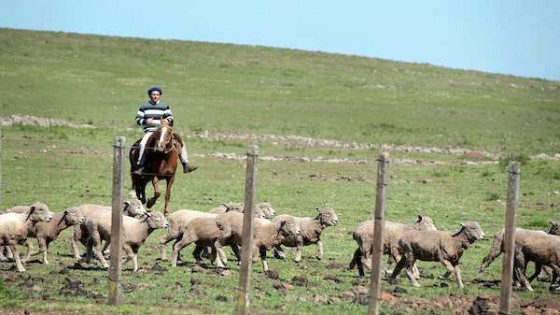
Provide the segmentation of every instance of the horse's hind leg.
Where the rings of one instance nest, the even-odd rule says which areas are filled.
[[[151,208],[156,202],[158,198],[159,198],[161,194],[159,186],[159,178],[155,177],[152,180],[153,190],[154,188],[154,193],[153,197],[148,200],[146,204],[147,209],[148,208]]]
[[[170,177],[166,178],[166,184],[167,182],[166,189],[165,198],[164,211],[164,215],[167,216],[170,212],[169,205],[171,194],[171,188],[173,184],[174,180],[174,176],[172,177]]]

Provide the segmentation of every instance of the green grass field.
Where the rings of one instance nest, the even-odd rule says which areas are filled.
[[[244,201],[245,153],[250,144],[258,143],[257,199],[270,201],[279,213],[313,217],[317,207],[330,206],[338,212],[340,225],[324,230],[325,259],[315,260],[316,247],[305,247],[303,263],[295,264],[291,250],[285,262],[271,258],[268,265],[281,276],[276,281],[265,277],[254,263],[250,306],[254,314],[328,314],[367,313],[367,306],[348,299],[348,292],[368,282],[346,267],[356,246],[350,234],[360,222],[371,218],[375,207],[377,158],[383,149],[390,153],[386,216],[387,220],[410,223],[418,213],[432,217],[439,230],[456,230],[462,221],[478,220],[490,240],[477,243],[464,254],[461,267],[466,287],[461,293],[454,282],[436,279],[446,268],[433,262],[419,264],[427,277],[421,279],[422,288],[413,288],[403,276],[397,286],[382,282],[382,291],[391,292],[397,287],[407,290],[394,301],[381,302],[382,313],[453,314],[453,308],[418,309],[411,306],[410,301],[428,302],[449,297],[500,296],[499,286],[488,287],[472,282],[494,234],[504,225],[508,180],[507,165],[510,160],[522,160],[517,226],[545,231],[550,220],[560,220],[560,161],[551,157],[560,152],[560,82],[533,79],[359,57],[257,47],[193,42],[150,40],[0,29],[0,88],[4,96],[0,102],[0,116],[28,115],[90,125],[95,128],[2,126],[0,209],[42,201],[54,211],[85,203],[111,204],[113,146],[116,136],[125,136],[127,146],[142,134],[133,121],[138,106],[146,99],[145,90],[156,83],[164,88],[163,99],[172,106],[179,132],[187,138],[189,153],[200,169],[188,175],[178,174],[173,190],[171,207],[206,210],[226,201]],[[155,231],[140,252],[141,271],[134,275],[127,264],[123,273],[123,306],[107,307],[108,272],[94,265],[83,266],[70,256],[69,229],[49,249],[51,265],[30,262],[26,274],[17,274],[10,263],[0,263],[0,311],[12,309],[48,312],[142,314],[232,314],[237,297],[239,266],[230,265],[230,275],[222,276],[193,266],[189,247],[183,253],[188,264],[175,268],[158,259],[156,242],[165,231]],[[518,305],[557,299],[543,282],[534,282],[535,292],[513,291]],[[501,278],[501,259],[496,260],[485,277],[490,280]],[[131,189],[127,175],[124,190]],[[162,211],[161,199],[154,210]]]

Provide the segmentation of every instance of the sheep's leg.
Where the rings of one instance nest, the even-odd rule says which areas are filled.
[[[543,268],[542,269],[542,264],[535,262],[535,271],[533,275],[528,278],[528,281],[531,282],[540,275],[541,272]]]
[[[413,257],[408,257],[406,260],[406,267],[405,271],[408,278],[412,285],[416,287],[420,287],[420,284],[417,282],[413,268],[415,265],[415,261],[417,260]]]
[[[404,268],[407,263],[407,259],[405,255],[403,255],[397,264],[391,275],[389,279],[389,283],[392,284],[396,284],[397,282],[397,277],[402,269]]]
[[[103,255],[105,256],[109,256],[110,254],[110,248],[109,250],[110,241],[106,241],[104,244],[102,251]]]
[[[490,249],[489,253],[483,258],[481,265],[477,274],[476,279],[480,279],[481,277],[485,272],[489,266],[502,252],[502,244],[503,240],[504,232],[503,232],[495,237]]]
[[[135,263],[134,258],[134,253],[132,247],[128,244],[123,244],[123,246],[122,248],[125,255],[121,263],[123,266],[131,260],[133,261],[133,272],[137,272],[138,268],[137,261]]]
[[[75,227],[75,231],[73,235],[70,240],[71,244],[72,250],[76,259],[80,259],[81,257],[80,251],[78,245],[79,240],[80,238],[77,231],[79,230],[79,227]]]
[[[263,269],[263,273],[265,273],[269,270],[267,260],[266,248],[262,247],[260,249],[259,247],[259,252]]]
[[[278,244],[273,247],[273,254],[275,258],[280,259],[285,259],[285,254],[280,244]]]
[[[108,268],[109,267],[108,263],[102,253],[101,244],[102,246],[100,237],[99,232],[96,228],[95,230],[92,234],[91,241],[94,255],[98,258],[104,268]]]
[[[17,248],[17,245],[13,244],[10,244],[9,246],[13,254],[18,272],[26,272],[26,270],[24,267],[20,258],[19,252]]]
[[[323,244],[321,240],[320,239],[317,243],[318,251],[318,256],[316,257],[318,260],[322,260],[324,254],[323,249]],[[302,245],[303,247],[303,244]]]
[[[25,263],[29,261],[33,251],[34,251],[34,249],[32,243],[27,238],[19,243],[21,245],[26,246],[26,252],[25,257],[20,260],[24,263]]]
[[[240,263],[241,259],[241,254],[238,245],[234,244],[229,247],[231,248],[233,252],[235,257],[236,257],[238,264]],[[225,256],[225,253],[224,254]]]
[[[356,266],[357,266],[359,277],[363,277],[365,276],[364,267],[362,260],[362,251],[359,249],[361,248],[357,248],[354,253],[353,258],[349,265],[349,269],[353,269],[355,265]]]
[[[194,239],[190,237],[188,233],[184,233],[182,239],[177,242],[174,244],[173,248],[173,252],[171,262],[172,266],[175,267],[177,266],[177,262],[179,254],[182,249],[190,244],[195,241]]]
[[[39,250],[43,255],[43,264],[49,264],[47,257],[48,247],[47,243],[45,238],[41,237],[39,238],[38,239]]]
[[[159,245],[160,251],[161,260],[165,260],[164,261],[168,260],[166,252],[166,247],[165,247],[169,242],[173,240],[177,240],[180,236],[180,232],[178,228],[170,228],[167,235],[162,236],[159,241]]]
[[[298,239],[296,242],[296,251],[294,261],[296,262],[300,262],[302,258],[302,256],[303,242],[300,242]]]
[[[461,278],[460,271],[458,265],[456,266],[453,265],[449,260],[440,258],[440,262],[447,268],[448,272],[453,273],[455,276],[459,288],[463,289],[464,287],[464,285]]]
[[[525,259],[524,255],[520,251],[516,250],[514,254],[514,266],[517,277],[522,286],[524,287],[529,291],[533,291],[532,287],[527,279],[526,274],[527,262]]]
[[[225,266],[221,256],[223,254],[225,258],[225,253],[222,252],[224,251],[220,249],[221,251],[221,255],[216,246],[216,242],[214,242],[213,244],[212,242],[211,248],[215,261],[216,267],[219,268],[224,268]]]

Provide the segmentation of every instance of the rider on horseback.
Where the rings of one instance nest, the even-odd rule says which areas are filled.
[[[139,168],[133,172],[141,176],[143,169],[144,157],[144,153],[148,139],[165,118],[170,124],[174,118],[169,106],[160,100],[162,93],[162,89],[157,86],[152,86],[147,92],[150,99],[139,108],[135,119],[138,125],[142,127],[144,135],[140,143],[139,155],[137,163]],[[186,148],[184,143],[181,143],[181,150],[179,156],[179,158],[182,164],[184,173],[188,173],[197,169],[199,167],[189,164]]]

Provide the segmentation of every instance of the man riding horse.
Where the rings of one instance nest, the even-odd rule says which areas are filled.
[[[140,145],[137,163],[138,168],[133,171],[135,174],[142,175],[144,168],[144,164],[145,158],[144,154],[148,140],[159,125],[161,125],[162,120],[167,120],[172,125],[174,118],[169,106],[160,99],[163,90],[157,86],[152,86],[147,92],[150,99],[139,108],[136,117],[136,123],[141,126],[144,133],[142,140],[140,141]],[[187,151],[184,142],[176,135],[177,140],[181,143],[179,155],[179,158],[183,167],[183,172],[188,173],[197,169],[199,167],[189,164]]]

